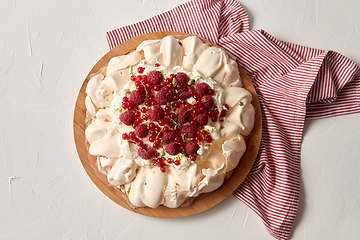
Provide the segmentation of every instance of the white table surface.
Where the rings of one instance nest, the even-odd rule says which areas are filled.
[[[160,219],[147,217],[130,212],[117,205],[100,192],[88,177],[80,162],[74,145],[72,123],[75,101],[82,82],[91,68],[108,50],[105,35],[106,31],[145,19],[170,9],[186,1],[146,0],[129,1],[61,0],[1,0],[0,5],[0,111],[0,239],[217,239],[273,239],[266,231],[259,217],[232,195],[214,208],[196,215],[179,219]],[[306,121],[302,149],[301,172],[301,194],[299,211],[290,239],[359,239],[360,235],[360,114],[319,120]],[[360,65],[360,0],[343,1],[339,0],[294,1],[286,0],[241,0],[240,2],[248,12],[252,29],[263,29],[279,39],[317,48],[337,50]]]

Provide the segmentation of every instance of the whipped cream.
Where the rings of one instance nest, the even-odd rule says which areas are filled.
[[[198,83],[207,83],[215,92],[213,99],[214,99],[214,105],[221,107],[223,102],[223,89],[218,83],[210,78],[203,77],[197,70],[191,72],[180,66],[176,66],[172,68],[166,67],[162,65],[155,67],[154,65],[150,65],[147,60],[142,60],[135,68],[141,67],[145,70],[141,75],[146,75],[152,71],[161,71],[165,79],[169,77],[173,74],[175,75],[179,72],[187,73],[188,77]],[[120,116],[122,112],[127,110],[122,108],[122,99],[130,92],[136,89],[134,82],[130,81],[124,85],[123,89],[116,94],[111,104],[111,111],[113,115],[113,125],[119,130],[120,134],[131,131],[132,128],[125,125],[120,121]],[[137,148],[131,148],[131,144],[126,140],[120,139],[120,151],[123,156],[131,158],[136,162],[136,164],[142,167],[152,167],[156,165],[148,160],[140,158],[135,150]],[[161,156],[166,158],[171,158],[180,161],[181,165],[170,164],[174,167],[183,171],[191,165],[195,163],[190,160],[190,158],[181,153],[174,156],[171,156],[164,151],[160,150]],[[213,124],[210,120],[208,124],[203,127],[208,131],[212,137],[213,141],[217,141],[220,137],[220,124],[218,121]],[[197,152],[197,162],[199,162],[208,155],[214,143],[201,143]],[[185,101],[193,103],[196,101],[192,96]],[[144,103],[138,106],[139,108],[146,107]],[[145,141],[145,143],[149,143],[148,136]],[[135,77],[141,74],[134,72]]]

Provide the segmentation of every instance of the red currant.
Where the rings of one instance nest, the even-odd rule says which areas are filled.
[[[163,131],[165,132],[169,132],[170,130],[169,126],[164,126]]]
[[[165,119],[160,119],[158,122],[160,126],[164,126],[166,123]]]
[[[134,133],[133,131],[129,133],[130,140],[131,139],[133,140],[137,138],[136,137],[135,131]]]
[[[138,78],[134,75],[131,75],[130,77],[131,81],[136,81],[137,79]]]
[[[198,115],[200,112],[199,108],[194,108],[192,111],[192,112],[194,115]]]
[[[145,114],[143,116],[142,114],[142,119],[145,121],[149,120],[149,115]]]
[[[162,85],[156,85],[152,88],[156,91],[160,91],[162,87],[160,86]]]
[[[125,103],[122,104],[122,107],[123,109],[127,109],[129,106],[129,104],[125,102]]]
[[[138,85],[140,86],[136,86],[136,88],[138,91],[142,91],[145,90],[144,86],[142,85]]]
[[[123,133],[122,136],[122,138],[126,140],[127,139],[129,139],[129,135],[127,133]]]
[[[141,74],[144,72],[144,68],[142,67],[138,67],[137,72]]]
[[[176,114],[174,113],[170,113],[169,115],[170,119],[176,119]]]
[[[153,144],[153,147],[156,149],[160,148],[161,144],[160,143],[156,143],[156,142]],[[155,140],[156,141],[156,140]]]
[[[165,107],[165,111],[171,111],[171,107],[167,105]]]
[[[186,109],[190,109],[192,106],[193,105],[187,102],[184,104],[184,106]]]

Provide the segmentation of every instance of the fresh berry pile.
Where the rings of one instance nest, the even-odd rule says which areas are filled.
[[[169,164],[181,165],[180,161],[170,157],[166,159],[164,155],[160,156],[159,148],[162,148],[169,156],[175,156],[182,153],[192,161],[196,161],[197,157],[197,151],[202,143],[211,144],[213,140],[210,134],[204,127],[209,121],[216,122],[221,118],[225,117],[228,106],[221,107],[214,104],[214,99],[215,91],[205,82],[197,84],[185,73],[179,71],[176,75],[172,74],[166,79],[161,71],[152,71],[145,75],[143,66],[137,69],[138,74],[130,77],[131,81],[133,81],[136,89],[127,95],[122,99],[122,112],[120,116],[120,121],[127,126],[131,126],[135,130],[122,134],[122,138],[138,146],[138,155],[142,158],[150,161],[159,166],[162,172],[166,172],[166,165]],[[190,98],[196,99],[193,104],[187,101]]]

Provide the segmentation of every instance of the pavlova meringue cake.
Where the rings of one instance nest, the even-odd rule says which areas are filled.
[[[219,188],[237,165],[246,150],[246,138],[254,127],[255,113],[250,92],[243,88],[237,64],[221,48],[205,43],[196,36],[190,36],[180,40],[169,35],[161,39],[143,41],[135,50],[128,54],[112,58],[102,72],[92,76],[87,85],[85,103],[87,111],[85,136],[89,146],[88,150],[91,155],[96,156],[98,171],[106,176],[108,183],[126,195],[132,207],[145,207],[156,208],[161,205],[171,208],[190,205],[192,199],[203,193],[211,192]]]

